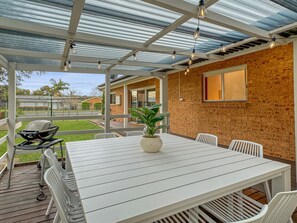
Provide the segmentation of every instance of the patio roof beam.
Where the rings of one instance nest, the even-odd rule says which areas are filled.
[[[129,49],[141,51],[154,52],[158,53],[171,54],[175,49],[177,55],[182,55],[189,56],[191,50],[183,49],[177,49],[169,47],[153,45],[147,46],[149,47],[144,47],[142,43],[127,40],[123,40],[102,36],[91,34],[77,32],[76,34],[71,34],[67,31],[60,28],[56,28],[37,24],[29,22],[26,22],[18,20],[6,18],[0,18],[0,28],[17,31],[25,32],[33,34],[61,39],[71,39],[79,42],[116,47],[125,49]],[[196,52],[197,56],[201,58],[209,59],[209,56],[204,53]],[[216,55],[215,55],[215,57],[221,57]]]
[[[269,33],[265,30],[246,24],[239,21],[208,10],[208,14],[207,15],[203,20],[207,22],[227,28],[252,36],[254,36],[262,38],[270,38],[270,37]],[[193,4],[184,1],[176,0],[166,1],[168,0],[142,0],[142,1],[173,11],[186,15],[189,15],[193,17],[193,18],[197,18],[197,6]]]
[[[16,70],[33,71],[39,71],[58,72],[64,72],[64,70],[59,67],[53,65],[35,64],[22,64],[18,63],[17,65],[16,63]],[[164,72],[155,72],[139,70],[131,70],[117,69],[113,69],[109,71],[109,74],[120,74],[124,75],[141,76],[161,76],[167,74]],[[71,73],[85,73],[102,74],[106,73],[106,69],[102,69],[98,70],[96,67],[92,68],[87,68],[83,67],[79,68],[75,67],[71,69]]]
[[[0,67],[2,67],[6,69],[8,69],[8,62],[6,58],[4,56],[0,55]],[[1,53],[1,49],[0,51]]]
[[[103,58],[99,58],[105,63],[103,64],[113,64],[118,63],[122,65],[132,66],[151,67],[169,69],[183,69],[187,68],[185,66],[166,64],[157,63],[153,63],[142,61],[126,61],[120,62],[116,59]],[[61,59],[60,58],[60,55],[51,53],[33,51],[21,50],[6,48],[1,48],[0,46],[0,52],[4,54],[4,55],[17,56],[25,57],[42,58],[57,60]],[[97,65],[98,59],[97,57],[87,57],[75,55],[69,55],[68,58],[69,60],[78,62],[93,63]],[[1,62],[1,55],[0,57],[0,64]]]
[[[74,0],[72,9],[70,21],[68,31],[69,34],[75,34],[77,30],[81,15],[82,14],[85,2],[85,0]],[[70,43],[71,39],[66,39],[65,44],[65,45],[61,60],[61,67],[65,66],[64,65],[65,60],[66,61],[69,54],[70,47]]]
[[[163,30],[156,34],[144,43],[143,42],[143,47],[146,48],[156,41],[164,36],[175,29],[177,27],[181,25],[185,22],[189,20],[191,17],[192,16],[187,16],[185,15],[181,17],[167,27],[163,29]],[[132,56],[132,55],[137,53],[137,52],[141,50],[132,50],[134,51],[130,52],[120,59],[119,62],[120,63]],[[108,67],[109,69],[117,65],[115,64]]]

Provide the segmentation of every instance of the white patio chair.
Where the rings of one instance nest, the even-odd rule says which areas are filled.
[[[126,136],[132,136],[143,135],[143,131],[126,131]]]
[[[263,146],[260,144],[254,142],[243,140],[232,140],[231,144],[229,145],[228,149],[239,152],[255,156],[263,158]],[[264,181],[263,184],[267,199],[269,202],[271,199],[271,194],[269,186],[268,181]]]
[[[218,144],[218,137],[214,135],[205,133],[199,133],[196,138],[196,141],[203,143],[212,145],[217,146]]]
[[[257,216],[261,215],[265,206],[243,194],[238,193],[234,193],[206,203],[200,206],[202,207],[214,216],[224,222],[255,222],[251,221],[254,217],[256,212],[259,213]],[[291,216],[297,206],[297,191],[292,191],[288,192],[281,192],[277,194],[273,198],[269,203],[267,213],[263,217],[260,222],[263,223],[284,223],[291,222]],[[230,202],[232,202],[232,206],[230,206]],[[245,218],[249,219],[243,220]]]
[[[198,207],[195,207],[168,217],[162,219],[154,222],[155,223],[164,223],[162,222],[170,223],[174,223],[172,222],[179,223],[215,223],[216,221],[209,216],[203,211]],[[260,210],[260,211],[253,216],[247,219],[236,221],[236,223],[260,223],[261,221],[264,217],[268,210],[268,205],[264,205]]]
[[[113,138],[117,137],[117,135],[113,133],[98,133],[100,134],[96,134],[94,137],[94,139],[102,139],[109,138]]]
[[[64,182],[59,172],[55,166],[53,166],[47,170],[44,177],[56,205],[57,211],[55,218],[53,222],[58,222],[60,218],[62,223],[82,223],[86,222],[83,210],[81,206],[81,202],[79,200],[68,188]]]
[[[46,155],[47,160],[51,167],[55,166],[61,176],[66,185],[69,189],[70,191],[75,192],[77,191],[77,188],[73,174],[73,173],[70,172],[70,173],[63,169],[54,155],[52,150],[51,149],[47,149],[44,153],[45,157]],[[54,201],[52,196],[49,204],[45,214],[46,216],[49,215]]]

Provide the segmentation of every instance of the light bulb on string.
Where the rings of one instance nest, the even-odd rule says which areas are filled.
[[[275,47],[276,45],[276,41],[275,43],[276,39],[275,37],[272,37],[271,42],[269,44],[269,48],[271,49]]]
[[[66,60],[64,63],[64,71],[68,71],[68,68]]]
[[[200,34],[200,30],[198,26],[193,35],[193,37],[196,41],[197,40]]]
[[[190,71],[190,67],[188,65],[186,72],[189,73]]]
[[[205,5],[204,0],[200,0],[198,8],[198,18],[201,18],[202,19],[206,16],[207,12]]]
[[[221,52],[224,53],[225,53],[227,49],[226,48],[222,43],[221,46]]]
[[[98,61],[98,68],[100,71],[101,67],[101,61]]]
[[[188,62],[189,67],[192,63],[192,58],[190,58]]]
[[[172,59],[173,61],[176,57],[176,51],[174,50],[172,54]]]
[[[187,71],[185,71],[184,75],[187,75]]]
[[[194,48],[191,54],[191,55],[192,60],[195,56],[195,50]]]
[[[70,49],[72,54],[77,54],[76,50],[75,50],[74,46],[75,46],[77,45],[73,42],[70,42]]]
[[[134,61],[138,60],[137,59],[135,52],[133,55]]]
[[[72,66],[71,65],[71,61],[69,59],[68,63],[68,67],[70,70]]]

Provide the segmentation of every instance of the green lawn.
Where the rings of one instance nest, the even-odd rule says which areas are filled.
[[[94,124],[87,120],[68,120],[66,121],[54,121],[54,125],[60,126],[59,127],[59,131],[81,130],[102,129],[102,128]],[[60,138],[64,139],[64,144],[66,142],[84,140],[94,139],[94,134],[81,134],[79,135],[71,135],[57,136]],[[27,162],[32,161],[39,160],[40,156],[40,152],[36,152],[38,153],[16,155],[18,156],[15,157],[19,158],[19,162]],[[7,147],[5,142],[4,144],[0,145],[0,156],[6,152]],[[21,128],[16,131],[19,131],[25,127],[28,123],[29,122],[23,122],[23,124]],[[5,131],[0,131],[0,138],[6,134],[8,133]],[[21,138],[17,138],[15,143],[19,143],[23,141],[23,139]]]

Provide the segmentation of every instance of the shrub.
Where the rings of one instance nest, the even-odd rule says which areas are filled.
[[[97,110],[101,110],[102,108],[102,104],[100,103],[94,103],[94,109]]]
[[[82,110],[90,110],[90,103],[86,102],[83,102],[82,105]]]

